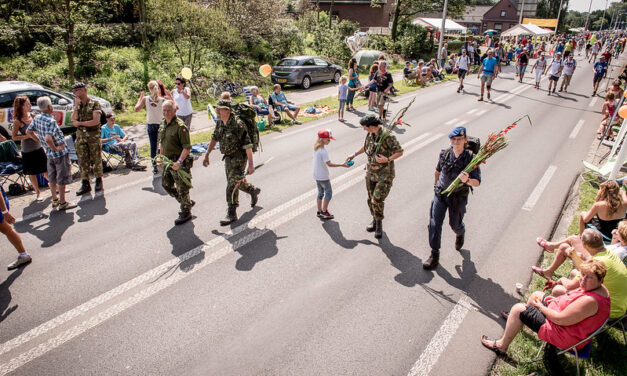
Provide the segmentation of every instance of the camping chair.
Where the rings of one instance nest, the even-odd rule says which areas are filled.
[[[558,356],[568,353],[575,356],[576,367],[578,376],[580,375],[579,359],[586,359],[590,357],[591,353],[592,343],[592,339],[605,330],[605,327],[609,319],[606,319],[604,323],[597,329],[592,333],[584,339],[566,349],[560,349],[553,345],[543,341],[543,342],[535,358],[530,361],[530,363],[536,362],[542,359],[545,363],[545,367],[549,368],[546,362],[546,357],[542,357],[541,354],[545,349],[547,345],[555,347],[558,350],[556,354]],[[577,347],[587,342],[588,342],[581,350],[577,350]]]
[[[598,167],[588,162],[583,161],[584,169],[580,176],[584,182],[588,182],[600,178],[603,180],[607,180],[613,169],[616,163],[616,156]],[[593,178],[587,180],[584,176],[585,172],[593,174]],[[627,163],[627,158],[623,163],[623,164]]]
[[[614,328],[622,331],[624,341],[627,346],[627,335],[625,331],[626,331],[627,321],[627,313],[624,314],[624,315],[618,318],[614,319],[609,319],[601,332],[603,332],[610,329],[610,328]]]
[[[11,139],[0,143],[0,185],[4,186],[8,181],[9,185],[7,191],[14,195],[16,190],[10,187],[14,184],[20,187],[23,192],[32,188],[27,178],[23,173],[21,158],[19,158],[17,145]]]
[[[282,119],[281,117],[280,110],[274,107],[271,103],[271,98],[272,97],[268,96],[268,104],[273,107],[273,115],[274,123],[280,123]],[[246,98],[246,103],[250,103],[250,98],[252,95],[252,93],[249,86],[245,87],[244,88],[244,94]]]
[[[121,165],[125,163],[124,155],[120,152],[112,149],[107,145],[103,144],[102,147],[102,155],[104,158],[104,163],[108,165],[113,169],[118,169]]]
[[[80,167],[78,163],[78,158],[75,145],[74,139],[72,135],[69,135],[64,137],[64,141],[68,150],[70,159],[71,167],[75,167],[76,169],[80,171]]]

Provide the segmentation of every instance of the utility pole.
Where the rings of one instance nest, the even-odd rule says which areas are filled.
[[[521,9],[520,8],[519,24],[522,24],[523,15],[524,11],[524,4],[525,4],[524,0],[522,0]]]
[[[563,0],[561,0],[560,3],[559,9],[558,10],[557,21],[555,29],[554,35],[557,35],[558,27],[559,27],[559,23],[561,12],[563,5]]]
[[[608,0],[606,0],[606,4],[603,14],[600,27],[599,30],[602,30],[605,18],[605,16],[607,9],[608,4]]]
[[[443,44],[443,38],[445,30],[445,24],[447,13],[448,0],[445,0],[444,3],[443,13],[440,31],[438,50],[436,58],[436,62],[440,60],[440,55],[442,50]]]
[[[588,23],[589,25],[589,19],[591,10],[592,0],[590,0],[589,9],[587,14],[585,26],[585,30],[589,30]]]

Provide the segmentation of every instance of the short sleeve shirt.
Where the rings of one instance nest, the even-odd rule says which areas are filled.
[[[276,103],[283,104],[287,104],[287,100],[285,95],[282,91],[278,94],[277,95],[275,91],[271,94],[272,100]]]
[[[498,63],[496,58],[492,57],[493,58],[488,58],[484,59],[482,63],[483,65],[483,74],[488,75],[493,75],[495,67]]]
[[[572,75],[576,67],[576,63],[577,64],[575,59],[569,60],[571,59],[568,59],[564,61],[564,66],[563,73],[566,75]]]
[[[176,116],[167,124],[165,117],[161,122],[159,129],[159,138],[161,146],[161,153],[170,159],[179,157],[183,149],[191,149],[191,144],[189,130],[183,121]]]
[[[60,151],[55,151],[50,148],[45,140],[47,135],[51,135],[54,145],[58,146],[61,145],[65,145],[63,134],[56,121],[50,114],[42,113],[35,117],[30,125],[29,124],[28,130],[34,131],[38,136],[45,150],[47,157],[51,159],[59,158],[65,156],[68,152],[67,147]]]
[[[324,147],[320,147],[319,149],[314,152],[313,159],[313,178],[318,181],[322,181],[329,180],[330,178],[329,172],[327,164],[330,160],[330,159],[326,150]]]
[[[607,69],[608,63],[599,61],[594,64],[594,68],[595,76],[603,76],[605,73]]]
[[[560,68],[564,65],[563,64],[562,60],[553,60],[551,63],[550,69],[550,73],[551,75],[559,77],[561,74]]]
[[[77,109],[77,121],[88,121],[93,120],[93,111],[102,111],[101,107],[99,102],[95,101],[90,98],[87,102],[83,103],[80,100]]]
[[[375,81],[377,86],[377,91],[380,92],[384,92],[394,82],[392,76],[389,72],[387,72],[383,75],[382,76],[381,72],[376,72],[374,76]]]
[[[108,126],[106,125],[101,128],[101,138],[104,139],[109,138],[113,135],[117,134],[120,138],[124,138],[125,134],[121,128],[118,124],[114,124],[114,128],[112,129]],[[120,141],[113,139],[103,144],[109,146],[110,146],[114,145]]]

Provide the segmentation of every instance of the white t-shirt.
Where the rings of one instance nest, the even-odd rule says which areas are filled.
[[[151,97],[145,97],[145,106],[147,114],[147,124],[160,124],[163,117],[162,107],[163,101],[164,103],[164,98],[158,97],[157,101],[153,101]]]
[[[596,44],[593,44],[592,49],[592,53],[594,54],[598,53],[599,49],[598,44],[594,43]]]
[[[627,257],[627,246],[621,246],[620,243],[616,243],[607,247],[607,249],[612,251],[613,252],[624,262],[626,257]]]
[[[568,60],[564,61],[564,66],[563,73],[566,75],[572,75],[575,69],[576,65],[576,60],[572,59],[573,60],[566,59]]]
[[[467,56],[468,55],[464,56],[463,55],[458,58],[458,68],[466,71],[470,68],[468,66],[469,61],[469,57]]]
[[[313,178],[318,181],[324,181],[330,179],[328,167],[326,163],[330,160],[327,152],[324,147],[320,147],[319,149],[314,152],[313,159]]]
[[[562,60],[553,60],[550,67],[550,74],[557,77],[561,76],[561,73],[560,68],[563,65]]]
[[[468,45],[467,51],[467,55],[470,55],[474,53],[474,47],[472,45]]]
[[[544,60],[538,59],[536,62],[536,70],[543,71],[546,65],[546,60]]]
[[[185,87],[184,92],[190,95],[190,98],[185,98],[184,93],[179,93],[176,89],[172,91],[173,97],[179,108],[175,114],[181,116],[186,116],[193,113],[192,103],[191,105],[191,92],[189,88]]]

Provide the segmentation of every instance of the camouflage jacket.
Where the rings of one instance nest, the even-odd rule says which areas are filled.
[[[86,103],[79,101],[78,107],[75,107],[77,114],[77,121],[88,121],[93,120],[93,111],[102,111],[100,103],[90,98]],[[100,121],[100,118],[96,119]]]
[[[392,179],[395,177],[394,161],[381,164],[376,161],[374,153],[381,138],[384,132],[384,128],[380,128],[376,134],[368,133],[365,140],[364,147],[365,154],[367,155],[368,160],[366,177],[371,180]],[[385,138],[378,152],[381,156],[389,157],[398,152],[402,152],[403,150],[400,144],[394,135],[390,134]]]
[[[211,139],[220,143],[220,150],[222,154],[232,156],[240,153],[244,153],[246,148],[252,148],[252,142],[242,121],[233,114],[231,114],[229,120],[225,123],[218,119]]]

